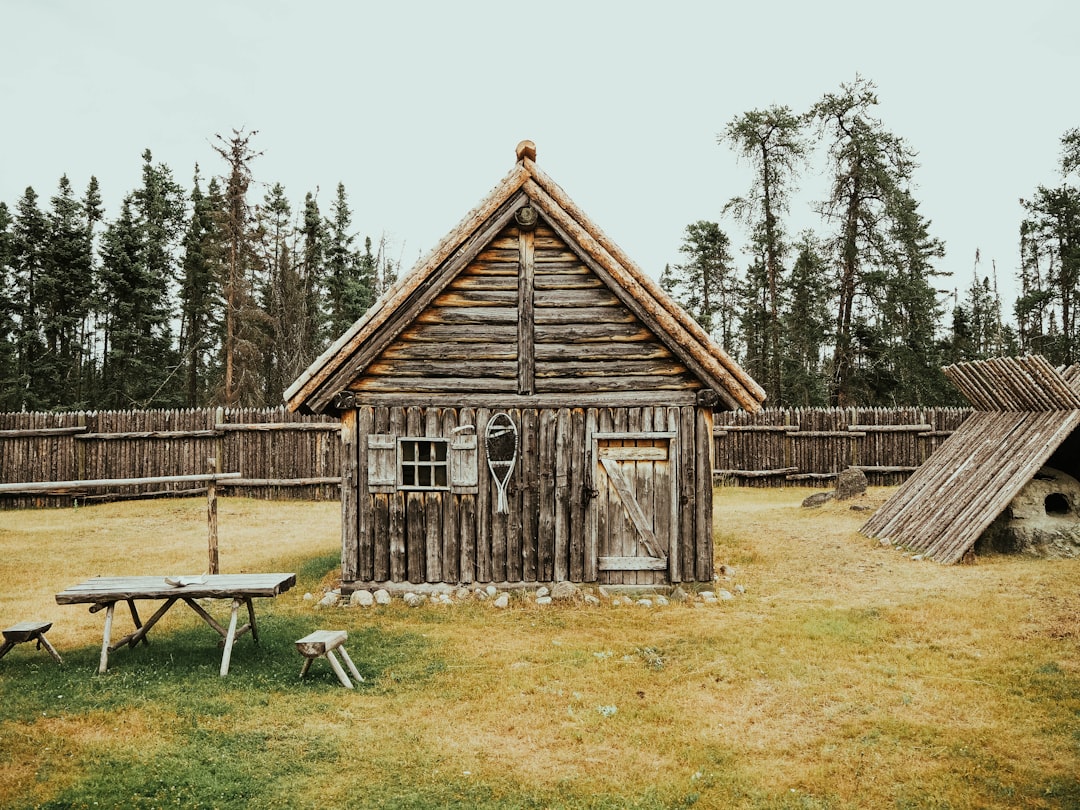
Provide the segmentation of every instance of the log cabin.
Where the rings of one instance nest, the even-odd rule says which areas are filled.
[[[713,580],[712,443],[713,408],[759,410],[765,393],[708,334],[610,240],[536,164],[535,145],[523,140],[513,169],[444,239],[312,364],[284,393],[289,410],[338,415],[342,425],[342,589],[346,593],[365,587],[424,583],[526,585],[564,581],[618,585],[664,586]]]

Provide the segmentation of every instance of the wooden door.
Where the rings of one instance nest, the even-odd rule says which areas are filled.
[[[674,540],[678,527],[676,457],[677,451],[676,434],[667,432],[646,432],[642,433],[597,433],[593,435],[590,450],[594,497],[589,527],[591,548],[596,548],[598,579],[603,584],[662,584],[669,581],[668,572],[676,564],[672,557],[679,545]]]

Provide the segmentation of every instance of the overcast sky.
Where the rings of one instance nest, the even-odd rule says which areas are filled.
[[[724,202],[749,190],[750,172],[716,137],[733,117],[778,103],[799,112],[859,75],[877,84],[883,125],[919,153],[915,195],[948,253],[940,268],[957,275],[939,286],[970,285],[976,247],[986,274],[994,260],[1010,311],[1017,265],[1018,198],[1056,181],[1061,134],[1080,125],[1080,5],[1075,0],[1008,2],[730,2],[546,0],[542,2],[210,1],[0,0],[0,96],[3,122],[0,197],[12,209],[28,184],[47,202],[65,172],[81,196],[92,173],[99,178],[111,218],[124,194],[138,186],[142,151],[148,148],[187,188],[197,162],[204,177],[226,171],[211,146],[217,133],[258,130],[251,144],[265,154],[252,165],[257,182],[282,182],[295,211],[313,190],[327,213],[338,181],[345,183],[359,236],[386,236],[406,269],[448,232],[513,166],[515,144],[528,137],[537,143],[538,164],[633,258],[653,276],[676,261],[685,226],[700,219],[718,220],[738,246],[747,234],[721,215]],[[818,226],[809,205],[824,193],[820,165],[805,172],[790,226]]]

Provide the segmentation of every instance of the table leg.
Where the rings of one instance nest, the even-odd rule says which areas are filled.
[[[255,614],[253,607],[253,601],[250,597],[246,599],[249,618],[249,624],[254,642],[258,644],[258,635],[256,623]]]
[[[115,602],[108,602],[106,609],[106,613],[103,636],[103,640],[98,670],[99,674],[103,674],[107,672],[109,647],[112,623],[114,612]]]
[[[235,637],[237,621],[237,616],[238,610],[241,604],[241,599],[233,598],[231,615],[226,637],[220,671],[220,676],[223,677],[228,674],[232,649]]]
[[[141,621],[135,603],[133,599],[128,599],[127,602],[133,622],[137,630],[142,627]],[[134,647],[141,641],[145,645],[150,644],[145,633],[139,638],[133,637],[129,642],[129,646]]]

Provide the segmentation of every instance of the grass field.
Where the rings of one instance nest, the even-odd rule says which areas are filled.
[[[0,662],[0,807],[371,808],[1080,808],[1080,560],[1045,561],[999,556],[952,568],[913,559],[857,534],[867,514],[838,503],[803,511],[804,490],[719,489],[715,501],[716,560],[735,569],[725,588],[743,585],[746,593],[714,606],[538,606],[519,596],[502,612],[484,603],[316,611],[302,596],[332,580],[338,561],[338,506],[334,503],[271,503],[231,499],[219,501],[222,571],[297,571],[299,586],[276,599],[257,601],[261,641],[238,640],[229,676],[219,679],[217,638],[190,610],[172,610],[153,633],[151,646],[114,652],[107,675],[96,675],[103,615],[55,604],[54,593],[91,575],[202,572],[206,565],[205,501],[153,501],[0,514],[0,625],[36,617],[56,622],[48,635],[65,659],[63,669],[30,644],[19,645]],[[341,688],[323,661],[302,682],[292,641],[318,627],[348,629],[350,652],[366,681],[353,693]],[[863,504],[880,504],[887,490],[867,495]],[[126,632],[127,618],[118,610],[118,632]]]

